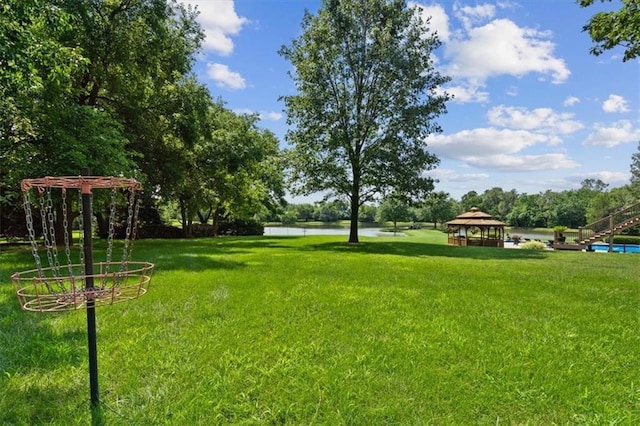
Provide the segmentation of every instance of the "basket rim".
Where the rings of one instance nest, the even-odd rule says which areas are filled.
[[[101,273],[73,275],[68,275],[60,274],[48,277],[42,276],[22,276],[26,274],[37,274],[54,270],[67,273],[69,268],[84,267],[84,264],[79,263],[61,266],[47,267],[31,269],[23,271],[15,272],[11,275],[11,279],[15,281],[50,281],[55,279],[72,280],[80,280],[89,277],[99,278],[135,276],[137,274],[154,269],[155,264],[147,261],[128,261],[123,264],[128,265],[137,266],[136,269],[128,269],[120,271],[112,271]],[[93,266],[105,267],[118,266],[122,265],[122,262],[96,262]]]
[[[134,178],[129,178],[109,176],[62,176],[58,177],[46,176],[39,178],[23,179],[21,182],[21,188],[22,192],[27,192],[32,188],[76,188],[80,189],[95,188],[129,188],[139,190],[142,188],[142,184]]]
[[[76,310],[91,306],[102,306],[115,304],[135,299],[147,293],[155,264],[148,262],[129,262],[128,265],[143,265],[134,269],[120,271],[104,272],[88,275],[74,275],[42,276],[41,272],[56,269],[55,267],[36,269],[15,273],[11,276],[20,305],[23,310],[39,312],[56,312]],[[57,293],[49,285],[62,282],[70,286]],[[92,287],[79,286],[89,277],[96,278],[96,284]],[[121,265],[116,262],[110,262],[110,265]],[[80,263],[73,266],[85,266]],[[104,267],[106,262],[101,262]],[[20,274],[30,275],[25,277]]]

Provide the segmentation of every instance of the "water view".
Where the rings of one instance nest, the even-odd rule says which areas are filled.
[[[294,236],[317,235],[349,235],[349,227],[280,227],[270,226],[264,228],[264,236]],[[383,232],[380,227],[371,228],[367,227],[360,227],[358,233],[359,236],[366,236],[370,237],[381,236],[388,236],[393,235],[393,232]],[[400,232],[397,232],[398,236],[405,235]]]

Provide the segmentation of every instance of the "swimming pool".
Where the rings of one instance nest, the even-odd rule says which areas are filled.
[[[640,245],[624,244],[613,244],[613,251],[620,253],[640,253]],[[594,251],[599,252],[608,252],[609,248],[609,244],[600,243],[602,244],[592,244],[591,246]]]

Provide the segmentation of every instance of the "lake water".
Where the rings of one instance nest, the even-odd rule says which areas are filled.
[[[323,228],[311,227],[307,228],[297,227],[264,227],[264,236],[294,236],[317,235],[349,235],[350,229],[338,227],[332,228]],[[393,236],[393,232],[382,232],[380,228],[359,228],[358,235],[371,237],[380,236]],[[397,235],[400,236],[405,235],[398,231]]]
[[[264,235],[267,236],[271,235],[276,236],[294,236],[317,235],[349,235],[349,228],[337,226],[333,227],[287,227],[272,226],[264,228]],[[553,238],[553,233],[541,233],[519,228],[512,228],[509,232],[510,235],[521,235],[523,240],[526,238],[533,240],[538,239],[544,242]],[[393,236],[393,232],[382,232],[380,227],[359,227],[359,236]],[[398,232],[397,236],[403,236],[402,232]]]
[[[539,240],[543,242],[547,242],[547,240],[553,240],[554,237],[553,232],[546,233],[542,232],[537,232],[529,230],[525,228],[512,228],[505,232],[511,235],[520,235],[523,240],[527,238],[533,240]]]

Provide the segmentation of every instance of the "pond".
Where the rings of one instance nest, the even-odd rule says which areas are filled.
[[[264,227],[264,236],[295,236],[318,235],[349,235],[350,230],[346,227]],[[393,236],[393,232],[382,232],[380,227],[376,228],[360,227],[358,233],[359,236],[375,237],[376,236]],[[400,231],[395,235],[402,236],[404,235]]]
[[[554,236],[553,231],[546,232],[537,230],[533,230],[525,228],[512,228],[505,230],[506,234],[512,235],[520,235],[522,240],[528,239],[533,240],[539,240],[543,242],[547,242],[549,240],[553,240]]]

